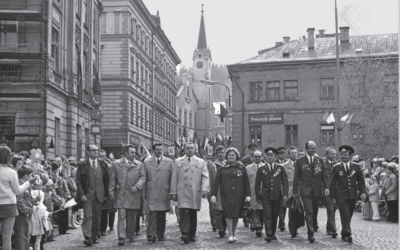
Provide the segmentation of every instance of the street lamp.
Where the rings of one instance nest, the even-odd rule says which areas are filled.
[[[229,107],[231,107],[231,96],[229,87],[226,85],[225,84],[214,81],[206,80],[207,79],[204,79],[200,80],[201,83],[212,86],[216,84],[222,85],[226,87],[228,91],[229,99]]]

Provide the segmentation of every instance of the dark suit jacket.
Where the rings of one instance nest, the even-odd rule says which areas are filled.
[[[252,163],[254,160],[255,159],[251,160],[253,159],[249,156],[247,156],[243,158],[242,157],[241,161],[244,165],[245,166],[252,164]]]
[[[349,171],[345,171],[343,163],[338,163],[334,165],[331,177],[331,181],[330,190],[332,199],[358,199],[357,191],[357,187],[361,194],[366,194],[366,190],[365,181],[361,168],[357,163],[351,162]]]
[[[284,196],[288,197],[288,178],[284,167],[276,163],[273,163],[273,168],[272,173],[269,169],[266,162],[266,165],[262,167],[258,168],[256,175],[255,187],[256,201],[265,200],[280,200]],[[260,188],[262,183],[262,189]]]
[[[296,160],[295,167],[294,179],[293,184],[293,194],[298,194],[300,188],[300,196],[305,197],[309,196],[313,193],[315,197],[321,197],[323,187],[329,187],[329,176],[328,171],[325,166],[322,158],[314,155],[313,167],[309,162],[306,154]]]
[[[90,183],[90,168],[92,167],[90,163],[89,159],[85,159],[85,161],[78,164],[78,167],[76,177],[77,194],[74,199],[78,202],[80,201],[82,196],[86,196]],[[108,193],[109,175],[108,166],[105,162],[101,161],[98,161],[99,165],[99,167],[101,167],[102,172],[102,176],[104,188],[104,194],[105,198],[108,197]]]
[[[328,172],[330,178],[333,170],[333,166],[337,164],[339,162],[335,160],[334,159],[333,164],[330,163],[327,158],[324,158],[324,164]],[[330,186],[326,187],[323,188],[327,189],[330,189]]]

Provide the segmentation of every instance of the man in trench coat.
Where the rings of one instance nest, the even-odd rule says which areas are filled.
[[[134,159],[136,149],[131,145],[124,148],[124,157],[114,162],[110,170],[109,193],[110,198],[114,200],[114,204],[113,207],[118,209],[118,245],[124,245],[126,236],[130,239],[130,242],[135,242],[134,238],[136,223],[136,216],[141,204],[141,196],[144,196],[143,188],[146,182],[146,176],[143,165],[142,163]]]
[[[156,235],[159,241],[165,241],[164,237],[166,225],[166,212],[170,211],[170,186],[173,170],[173,160],[163,156],[163,149],[161,143],[157,143],[152,146],[154,153],[153,157],[149,157],[143,162],[147,180],[145,191],[145,199],[146,197],[149,213],[149,217],[147,231],[148,242],[156,243]]]
[[[251,164],[245,167],[248,175],[251,191],[251,197],[250,206],[252,210],[251,213],[251,217],[252,227],[255,228],[257,237],[261,237],[262,233],[261,233],[263,226],[263,209],[262,205],[257,202],[255,191],[255,186],[256,176],[258,168],[262,167],[265,165],[262,161],[261,163],[262,157],[262,153],[258,150],[254,152],[254,159],[255,159],[254,163]]]
[[[207,165],[205,161],[194,155],[194,145],[191,141],[185,144],[185,156],[179,158],[175,161],[171,184],[171,199],[178,202],[179,212],[180,216],[179,225],[182,235],[181,239],[187,245],[189,241],[194,242],[197,228],[197,211],[199,211],[201,207],[201,197],[206,198],[209,190],[209,181]]]

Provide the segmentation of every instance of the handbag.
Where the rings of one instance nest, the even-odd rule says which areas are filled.
[[[244,217],[250,218],[251,214],[251,211],[252,209],[249,202],[245,202],[244,208],[243,209],[241,213],[239,218],[246,218]]]

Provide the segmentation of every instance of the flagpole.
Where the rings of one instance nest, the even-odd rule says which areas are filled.
[[[336,71],[337,99],[337,110],[338,124],[337,128],[338,134],[338,141],[339,147],[341,144],[341,129],[342,131],[341,124],[341,109],[340,90],[340,72],[339,53],[339,43],[338,38],[339,34],[338,31],[338,22],[337,5],[336,0],[335,1],[335,19],[336,47]]]

